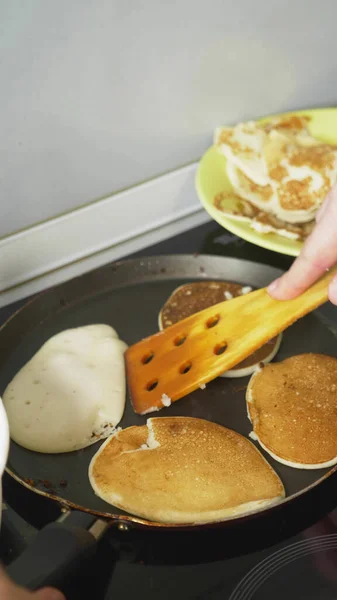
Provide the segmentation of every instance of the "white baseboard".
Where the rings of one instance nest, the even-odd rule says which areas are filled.
[[[201,206],[195,191],[194,181],[197,164],[193,164],[102,200],[0,240],[0,307],[72,278],[90,270],[159,242],[210,220],[208,215]]]

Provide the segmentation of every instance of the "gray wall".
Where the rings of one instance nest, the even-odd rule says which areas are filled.
[[[0,0],[0,235],[14,231],[198,158],[211,142],[214,127],[221,123],[229,123],[285,109],[334,104],[337,98],[336,0],[171,0]]]

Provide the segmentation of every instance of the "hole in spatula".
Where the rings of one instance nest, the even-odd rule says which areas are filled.
[[[189,362],[186,362],[181,366],[179,370],[180,374],[185,374],[189,372],[192,366],[192,362],[191,361],[187,361]]]
[[[214,347],[214,354],[219,355],[223,354],[226,350],[227,348],[227,344],[226,342],[222,342],[218,344]]]
[[[206,326],[207,328],[211,328],[215,326],[219,323],[220,319],[220,315],[218,314],[210,318],[206,321]]]
[[[146,387],[147,391],[152,391],[156,388],[158,384],[158,380],[156,379],[154,379],[147,383]]]
[[[186,334],[182,334],[178,336],[174,339],[174,345],[177,346],[181,346],[186,341],[187,337],[187,335]]]
[[[154,352],[151,351],[144,355],[141,361],[143,365],[150,363],[154,357]]]

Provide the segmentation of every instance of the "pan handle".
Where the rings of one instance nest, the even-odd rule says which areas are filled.
[[[53,586],[61,589],[68,584],[72,577],[77,574],[87,561],[94,556],[96,549],[96,543],[108,527],[108,523],[97,519],[91,515],[77,511],[72,511],[66,513],[57,521],[46,526],[40,530],[33,541],[22,554],[7,568],[8,575],[18,584],[32,590],[45,586]]]

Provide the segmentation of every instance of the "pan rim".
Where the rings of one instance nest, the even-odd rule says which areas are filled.
[[[268,506],[234,516],[212,521],[203,522],[171,523],[152,521],[134,515],[113,513],[88,508],[65,499],[56,494],[44,490],[38,489],[22,478],[6,465],[5,472],[18,483],[34,493],[54,501],[62,509],[78,510],[109,521],[111,525],[133,525],[148,528],[159,528],[163,530],[183,530],[206,529],[224,526],[228,523],[235,523],[269,513],[280,507],[287,505],[320,485],[337,471],[337,463],[321,477],[304,488]],[[52,296],[58,290],[66,290],[67,286],[71,286],[77,281],[82,280],[92,273],[99,273],[112,268],[117,269],[134,265],[147,267],[146,263],[160,262],[174,259],[181,261],[195,259],[205,260],[224,259],[233,265],[242,263],[256,267],[261,266],[275,278],[285,272],[281,269],[267,264],[234,257],[229,257],[216,254],[202,254],[178,253],[176,254],[165,254],[126,258],[100,267],[41,291],[29,298],[0,325],[0,333],[17,315],[42,298]],[[86,296],[79,296],[67,306],[75,304]],[[167,279],[169,274],[165,271],[161,279]],[[209,277],[221,280],[219,276],[213,275]],[[172,279],[176,279],[180,276],[175,273]],[[148,274],[153,277],[153,273]]]
[[[170,523],[155,521],[151,521],[134,515],[110,513],[87,508],[83,506],[62,498],[56,494],[36,488],[28,482],[23,480],[13,471],[8,467],[4,468],[6,473],[21,485],[33,492],[48,499],[53,501],[60,506],[60,509],[77,510],[109,521],[111,526],[128,523],[129,524],[139,525],[148,528],[158,528],[172,530],[201,529],[205,529],[243,520],[245,520],[250,517],[253,518],[261,514],[265,514],[286,505],[320,485],[337,471],[337,463],[326,473],[322,477],[301,490],[295,493],[267,506],[256,510],[238,514],[237,516],[224,518],[218,520],[203,522]]]

